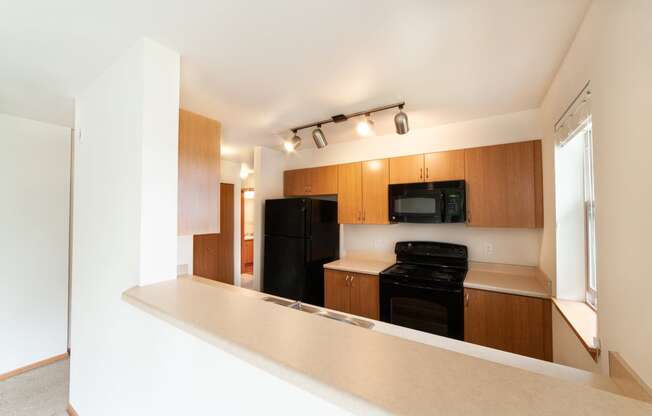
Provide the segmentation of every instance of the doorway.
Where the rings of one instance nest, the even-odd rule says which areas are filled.
[[[241,286],[247,288],[251,288],[253,281],[254,253],[254,200],[255,192],[253,188],[244,188],[241,192],[241,272]]]

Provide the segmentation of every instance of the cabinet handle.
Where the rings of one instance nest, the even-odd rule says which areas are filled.
[[[470,294],[466,293],[464,295],[464,301],[465,307],[468,307],[469,303],[469,295]]]
[[[467,224],[471,224],[472,220],[471,222],[471,212],[469,211],[467,211]]]
[[[358,211],[357,220],[360,221],[362,220],[361,215],[361,211]]]
[[[420,168],[420,175],[419,179],[423,179],[423,168]]]
[[[362,217],[362,221],[365,222],[366,220],[366,211],[363,211]]]
[[[425,172],[425,177],[428,178],[429,178],[429,169],[430,168],[426,167]]]

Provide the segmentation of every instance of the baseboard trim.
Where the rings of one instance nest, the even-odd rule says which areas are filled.
[[[69,416],[79,416],[78,414],[71,404],[70,403],[67,405],[66,412],[67,412]]]
[[[69,356],[67,352],[66,353],[58,355],[45,359],[11,371],[0,375],[0,382],[16,376],[32,370],[38,368],[48,365],[67,358]]]
[[[636,399],[652,403],[652,390],[628,364],[618,352],[609,351],[609,374],[611,378],[622,391],[625,396]]]

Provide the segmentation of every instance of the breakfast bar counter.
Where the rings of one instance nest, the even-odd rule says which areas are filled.
[[[521,415],[525,414],[606,415],[646,415],[652,412],[651,405],[614,394],[582,384],[535,373],[381,332],[358,327],[263,301],[260,293],[192,277],[177,279],[130,289],[123,293],[123,300],[137,308],[273,374],[338,406],[345,412],[367,414]]]

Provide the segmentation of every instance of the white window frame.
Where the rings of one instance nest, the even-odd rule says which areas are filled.
[[[586,303],[596,311],[598,298],[597,289],[597,263],[596,258],[597,252],[595,222],[596,224],[596,210],[594,180],[593,146],[592,131],[592,124],[590,116],[582,128],[585,143],[584,150],[584,185],[585,229],[586,263]]]

